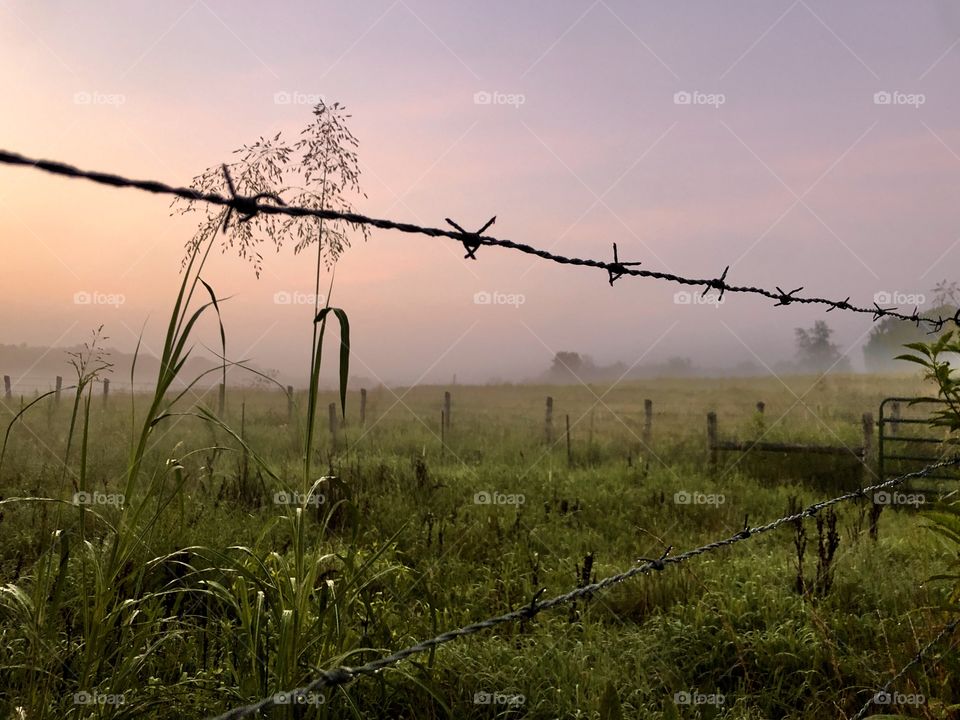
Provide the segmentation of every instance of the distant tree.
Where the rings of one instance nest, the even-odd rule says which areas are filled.
[[[926,342],[931,340],[928,328],[894,318],[888,317],[879,322],[872,330],[863,350],[866,368],[870,372],[879,372],[903,369],[903,364],[895,362],[895,357],[901,353],[904,345],[911,343]],[[957,282],[950,282],[943,280],[932,289],[932,301],[929,308],[919,312],[921,317],[933,319],[940,317],[952,317],[960,304],[960,287]]]
[[[693,373],[693,361],[688,357],[676,356],[672,356],[665,363],[667,371],[671,375],[685,376]]]
[[[825,321],[817,320],[811,329],[796,328],[797,361],[798,369],[804,372],[824,372],[828,371],[849,372],[850,368],[849,360],[841,354],[838,347],[830,342],[830,338],[833,333]]]
[[[552,375],[561,376],[572,374],[579,375],[585,365],[584,360],[578,352],[560,351],[555,354],[550,371]]]

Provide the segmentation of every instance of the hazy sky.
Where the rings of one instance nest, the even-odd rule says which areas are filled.
[[[465,3],[419,0],[283,3],[204,1],[66,3],[0,0],[0,148],[179,185],[261,135],[296,132],[310,121],[310,94],[346,104],[352,113],[368,199],[355,203],[361,212],[439,227],[450,216],[470,229],[497,215],[490,233],[572,255],[611,259],[611,245],[648,268],[698,277],[716,277],[729,263],[731,283],[795,289],[870,305],[876,292],[920,294],[960,268],[960,10],[954,2],[782,0],[666,3],[617,0]],[[556,350],[586,351],[600,362],[646,363],[686,354],[705,365],[776,361],[791,354],[794,328],[824,317],[822,309],[783,307],[753,296],[728,296],[721,307],[676,304],[671,283],[625,278],[611,289],[603,272],[563,267],[502,249],[482,248],[471,262],[453,242],[377,230],[342,256],[333,299],[351,315],[357,374],[398,382],[527,378],[545,368]],[[101,321],[117,347],[130,350],[147,320],[146,347],[156,347],[178,280],[179,260],[193,227],[161,198],[48,176],[28,169],[0,167],[0,343],[67,344],[80,341]],[[312,291],[310,258],[294,256],[290,244],[278,255],[268,254],[260,281],[240,258],[218,255],[206,273],[220,294],[234,296],[224,307],[230,355],[302,375],[309,355],[310,307],[275,304],[274,294]],[[833,312],[827,318],[857,366],[870,318]],[[123,295],[121,306],[74,304],[77,292]],[[523,305],[474,303],[481,291],[523,295]],[[216,331],[208,325],[205,340],[215,347]]]

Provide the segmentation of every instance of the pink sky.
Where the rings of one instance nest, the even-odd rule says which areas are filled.
[[[358,3],[185,2],[68,4],[0,1],[0,148],[97,169],[181,184],[260,135],[296,132],[309,121],[310,105],[276,104],[276,93],[318,94],[349,107],[369,198],[355,205],[367,214],[441,227],[448,216],[470,228],[498,215],[490,233],[572,255],[609,259],[615,241],[623,259],[643,261],[646,268],[699,277],[717,276],[728,263],[732,283],[790,288],[870,305],[876,292],[924,293],[960,268],[960,96],[960,13],[952,2],[651,2],[599,1],[454,3],[413,0]],[[737,295],[718,308],[675,305],[675,285],[627,278],[610,288],[603,272],[562,267],[504,250],[483,247],[473,263],[451,242],[377,230],[342,256],[333,300],[352,317],[356,374],[397,382],[526,378],[545,368],[556,350],[588,352],[601,362],[653,362],[681,354],[709,367],[749,360],[771,364],[791,354],[794,328],[824,317],[818,308],[776,308],[760,298]],[[167,200],[0,166],[0,284],[4,288],[0,343],[60,345],[81,341],[102,321],[116,347],[130,351],[145,320],[147,348],[156,346],[178,281],[179,258],[193,228],[185,218],[170,218]],[[220,294],[234,296],[224,307],[230,353],[296,377],[306,372],[311,309],[273,303],[275,292],[311,292],[311,263],[287,248],[268,257],[259,282],[246,262],[218,255],[207,274]],[[829,314],[838,342],[858,366],[870,317]],[[524,295],[521,307],[475,305],[478,290]],[[123,294],[119,307],[75,305],[75,292]],[[678,91],[724,95],[721,106],[676,104]],[[522,95],[522,106],[475,103],[477,92]],[[923,97],[920,105],[875,104],[881,90]],[[78,92],[103,103],[77,104]]]

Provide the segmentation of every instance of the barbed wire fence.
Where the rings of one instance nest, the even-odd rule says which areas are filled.
[[[712,542],[676,555],[670,555],[671,546],[657,559],[638,558],[640,564],[626,571],[583,586],[547,600],[539,601],[546,588],[539,589],[528,605],[516,610],[454,629],[357,667],[342,666],[321,673],[307,685],[266,697],[254,703],[239,707],[217,716],[214,720],[240,720],[281,704],[296,704],[318,690],[342,686],[362,676],[371,676],[408,658],[461,638],[507,623],[531,619],[540,613],[591,596],[639,575],[664,570],[668,565],[681,563],[692,558],[730,546],[817,514],[821,510],[840,503],[860,498],[867,498],[868,494],[900,485],[912,479],[924,477],[942,468],[960,465],[960,456],[932,464],[924,468],[811,505],[799,512],[779,518],[766,524],[751,528],[746,519],[743,530],[730,537]],[[935,640],[923,648],[880,692],[887,692],[891,684],[918,662],[927,651],[960,623],[958,619],[947,626]],[[856,717],[860,718],[877,698],[875,693]]]
[[[713,289],[721,293],[742,293],[758,295],[776,301],[775,307],[795,304],[827,305],[827,312],[838,310],[871,315],[874,321],[889,317],[929,327],[931,333],[939,333],[950,321],[960,328],[960,309],[951,317],[924,317],[917,306],[910,314],[900,312],[897,308],[884,308],[874,302],[872,308],[850,304],[850,297],[840,301],[817,297],[798,295],[803,286],[786,292],[776,285],[774,290],[761,287],[732,285],[727,281],[728,265],[716,279],[698,279],[669,273],[638,268],[639,262],[620,261],[617,245],[613,244],[613,262],[564,256],[523,243],[482,235],[496,220],[495,216],[476,232],[468,232],[450,218],[445,220],[453,229],[434,228],[362,215],[357,213],[287,205],[277,196],[269,193],[247,196],[237,194],[227,167],[223,166],[225,178],[232,194],[228,196],[203,192],[193,188],[177,187],[153,180],[137,180],[110,173],[83,170],[62,162],[30,158],[16,153],[0,150],[0,164],[32,167],[50,174],[85,180],[117,188],[130,188],[156,194],[174,196],[185,200],[219,205],[229,209],[224,221],[225,228],[236,211],[242,223],[261,213],[344,221],[348,223],[434,237],[446,237],[461,243],[466,251],[465,259],[476,259],[476,253],[481,246],[496,246],[514,250],[560,264],[596,268],[607,272],[610,286],[624,276],[658,279],[686,286],[703,287],[703,296]]]
[[[827,306],[827,312],[838,310],[871,315],[874,321],[889,317],[928,327],[931,333],[939,333],[950,321],[960,328],[960,308],[953,317],[927,317],[920,314],[918,306],[909,314],[873,303],[873,308],[850,304],[850,296],[841,301],[801,295],[802,286],[788,292],[775,285],[775,291],[763,287],[733,285],[727,282],[728,265],[716,279],[701,279],[637,268],[640,262],[622,262],[615,242],[612,262],[559,255],[524,243],[482,235],[496,220],[495,216],[475,232],[468,232],[450,218],[444,219],[454,230],[427,227],[348,212],[286,205],[280,197],[269,193],[247,196],[237,194],[227,166],[222,167],[231,196],[172,186],[155,180],[137,180],[110,173],[83,170],[62,162],[30,158],[0,149],[0,164],[32,167],[50,174],[85,180],[117,188],[127,188],[222,206],[228,209],[223,225],[225,230],[235,212],[243,223],[261,213],[334,220],[432,237],[447,237],[462,244],[466,252],[465,259],[475,259],[480,246],[504,247],[563,265],[597,268],[606,272],[610,286],[624,276],[659,279],[687,286],[703,287],[702,295],[716,289],[722,298],[725,292],[753,294],[777,301],[774,305],[811,304]],[[638,566],[541,602],[545,588],[540,589],[525,607],[457,628],[357,667],[342,666],[323,672],[307,685],[267,697],[217,716],[214,720],[239,720],[281,704],[296,703],[317,690],[345,685],[360,677],[374,675],[414,655],[503,624],[531,619],[540,613],[591,596],[639,575],[644,575],[741,542],[817,514],[821,510],[846,501],[867,498],[869,493],[900,485],[912,479],[925,477],[940,469],[960,465],[960,456],[808,506],[803,511],[751,528],[746,517],[743,529],[735,535],[671,556],[672,545],[658,559],[638,558]],[[892,686],[960,624],[960,618],[949,623],[876,693],[871,696],[852,720],[861,720]]]

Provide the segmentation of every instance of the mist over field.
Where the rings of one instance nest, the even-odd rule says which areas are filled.
[[[425,1],[366,3],[361,7],[295,2],[279,10],[257,3],[101,3],[93,13],[65,4],[6,3],[0,28],[3,146],[37,157],[54,157],[84,167],[183,184],[261,137],[296,136],[319,99],[345,104],[357,141],[360,193],[347,193],[355,207],[366,214],[444,228],[447,216],[471,230],[497,215],[490,233],[568,255],[609,260],[616,241],[622,258],[648,269],[713,279],[728,265],[730,282],[810,293],[869,306],[930,307],[935,283],[955,277],[960,258],[957,206],[960,134],[954,79],[960,66],[960,20],[951,2],[840,4],[809,2],[662,5],[572,2],[489,3],[471,8]],[[522,381],[539,376],[562,350],[591,356],[598,365],[647,365],[684,357],[712,372],[750,363],[762,369],[795,359],[795,329],[825,318],[854,370],[862,370],[871,318],[729,294],[721,305],[659,280],[623,278],[610,288],[605,272],[561,266],[498,248],[485,248],[472,261],[451,241],[376,230],[365,241],[352,229],[337,268],[332,301],[352,312],[356,361],[364,376],[396,383]],[[143,349],[157,351],[185,243],[196,230],[195,215],[170,216],[166,200],[132,191],[115,191],[4,166],[0,168],[5,305],[0,343],[58,347],[77,344],[101,322],[117,351],[132,352],[146,321]],[[310,257],[266,242],[261,277],[234,251],[214,255],[209,269],[230,335],[229,353],[303,382],[309,356],[313,282]],[[202,324],[208,346],[216,345],[216,324]]]

